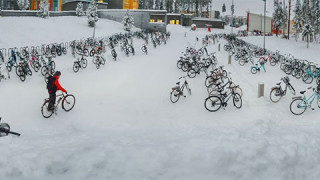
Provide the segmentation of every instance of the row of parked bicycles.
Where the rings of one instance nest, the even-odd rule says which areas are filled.
[[[282,97],[286,95],[289,89],[291,93],[294,96],[290,105],[290,110],[294,115],[299,115],[305,112],[307,108],[314,110],[312,105],[315,100],[320,109],[320,69],[318,64],[305,60],[295,58],[290,54],[286,55],[281,55],[278,51],[274,52],[268,51],[246,42],[237,38],[233,36],[227,36],[228,43],[223,47],[230,55],[234,55],[234,59],[239,61],[240,66],[250,62],[254,65],[254,58],[257,58],[260,65],[256,64],[251,68],[251,72],[263,69],[265,70],[264,64],[269,62],[271,66],[280,65],[280,69],[286,74],[291,76],[297,79],[302,79],[303,83],[310,84],[315,81],[316,87],[309,87],[308,89],[313,91],[312,95],[308,99],[305,95],[306,91],[300,91],[300,96],[296,96],[296,92],[294,88],[291,84],[288,76],[281,78],[281,82],[276,84],[276,86],[272,87],[270,93],[270,100],[275,103],[279,102]],[[282,81],[284,84],[284,89],[281,85]],[[252,70],[256,67],[257,70]]]
[[[53,59],[58,56],[66,55],[69,49],[74,57],[79,56],[73,64],[73,71],[76,72],[87,67],[87,57],[92,57],[92,61],[95,66],[98,69],[107,62],[103,54],[109,46],[111,54],[114,60],[117,60],[117,53],[115,48],[119,46],[121,51],[127,55],[136,53],[133,44],[133,38],[145,40],[141,48],[142,52],[146,54],[148,53],[147,45],[150,40],[154,47],[165,44],[170,37],[170,33],[144,31],[140,31],[128,33],[119,33],[111,36],[99,38],[90,38],[63,43],[54,43],[46,45],[27,47],[3,49],[0,49],[0,81],[3,79],[10,79],[10,73],[14,67],[16,72],[21,81],[25,81],[26,77],[32,75],[32,68],[34,72],[41,71],[41,74],[45,77],[47,77],[55,72],[55,63]]]

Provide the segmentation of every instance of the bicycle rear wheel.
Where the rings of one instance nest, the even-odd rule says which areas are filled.
[[[279,100],[280,102],[281,96],[282,98],[281,91],[279,88],[273,88],[275,89],[271,90],[270,95],[270,99],[273,103],[277,103]]]
[[[209,111],[212,112],[214,112],[220,109],[222,104],[222,103],[221,99],[217,96],[210,96],[207,98],[206,99],[204,103],[205,108]]]
[[[69,94],[65,96],[62,102],[62,108],[67,112],[73,109],[74,106],[76,101],[74,96],[70,94]]]
[[[44,118],[48,118],[52,116],[53,112],[52,110],[48,110],[49,105],[49,101],[45,101],[41,108],[41,111]]]

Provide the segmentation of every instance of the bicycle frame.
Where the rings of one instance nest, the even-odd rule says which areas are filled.
[[[319,98],[319,95],[316,90],[311,96],[307,99],[305,95],[304,95],[303,99],[303,103],[304,101],[306,105],[301,105],[302,102],[301,101],[298,105],[298,108],[307,108],[308,106],[312,106],[311,105],[316,98],[316,97]]]

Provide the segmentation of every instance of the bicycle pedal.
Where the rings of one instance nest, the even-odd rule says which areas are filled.
[[[316,109],[312,108],[310,109],[314,110]]]
[[[183,97],[186,97],[184,94]]]

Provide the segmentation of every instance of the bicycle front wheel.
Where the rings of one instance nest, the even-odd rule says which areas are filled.
[[[62,107],[65,111],[69,112],[68,111],[72,110],[74,106],[76,101],[74,96],[70,94],[69,94],[65,96],[62,102]]]
[[[233,97],[233,102],[235,107],[239,109],[242,107],[242,99],[240,95],[241,94],[235,93]]]
[[[52,110],[48,110],[49,102],[50,101],[45,101],[41,108],[41,111],[44,118],[48,118],[52,116],[53,112]]]
[[[206,99],[204,103],[205,108],[209,111],[212,112],[214,112],[220,109],[222,105],[222,102],[220,98],[216,96],[210,96],[207,98]]]
[[[290,105],[290,111],[295,115],[299,115],[303,114],[306,110],[307,106],[306,102],[302,99],[296,99],[292,101]]]
[[[86,59],[82,59],[81,62],[83,68],[86,68],[87,66],[87,60]]]
[[[79,63],[77,62],[75,62],[73,67],[73,71],[76,72],[78,72],[80,67]]]
[[[179,93],[178,89],[174,89],[170,94],[170,99],[172,103],[175,103],[179,100],[180,96],[180,91]]]

